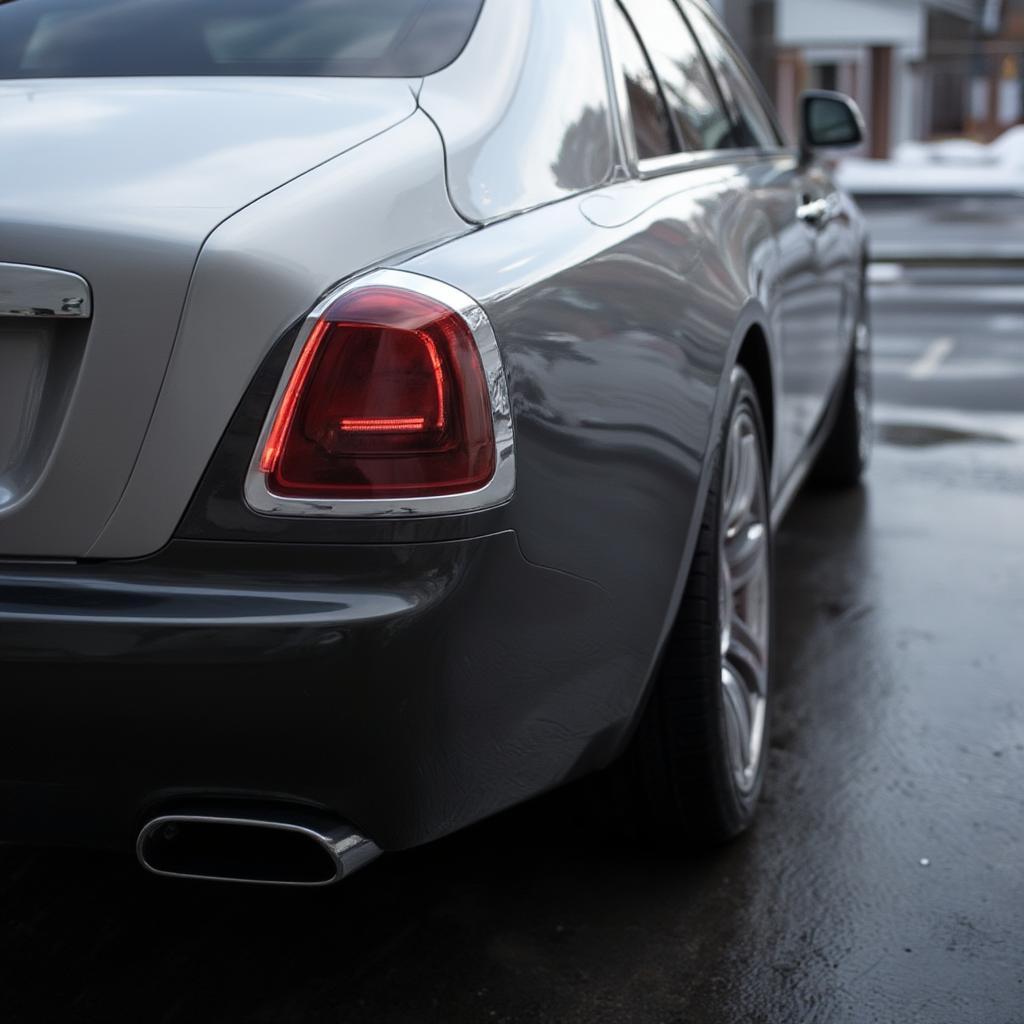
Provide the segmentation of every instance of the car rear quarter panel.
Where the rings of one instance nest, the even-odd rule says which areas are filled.
[[[681,596],[709,479],[728,373],[747,330],[756,323],[770,336],[769,310],[779,263],[774,233],[759,197],[758,181],[773,174],[771,167],[734,165],[614,186],[607,190],[540,209],[456,241],[411,261],[406,268],[453,283],[478,299],[490,315],[502,350],[512,397],[517,455],[517,491],[502,523],[517,532],[524,555],[537,564],[590,580],[607,593],[590,647],[573,653],[581,672],[594,659],[614,660],[625,699],[621,735],[633,718]]]

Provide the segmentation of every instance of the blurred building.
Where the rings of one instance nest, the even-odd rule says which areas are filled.
[[[1024,119],[1024,0],[712,0],[774,97],[788,131],[795,136],[797,96],[805,88],[839,89],[857,99],[869,119],[871,156],[886,157],[900,141],[970,133],[986,139]]]
[[[937,66],[951,76],[966,75],[969,84],[966,96],[962,101],[964,106],[962,128],[955,126],[953,130],[961,130],[987,141],[1013,125],[1024,122],[1024,0],[988,0],[983,4],[977,37],[965,48],[963,40],[943,41],[941,52],[935,54]]]
[[[774,95],[776,71],[776,0],[709,0],[724,20],[732,35],[747,55],[769,92]]]

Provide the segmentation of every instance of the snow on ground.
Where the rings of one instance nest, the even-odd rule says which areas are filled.
[[[838,177],[842,188],[854,194],[920,194],[947,195],[952,194],[1005,195],[1024,194],[1024,166],[949,164],[922,164],[850,159],[840,165]]]

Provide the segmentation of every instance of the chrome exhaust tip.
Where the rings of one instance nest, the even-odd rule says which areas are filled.
[[[137,857],[146,870],[161,876],[270,885],[321,887],[336,883],[373,861],[382,851],[348,825],[303,816],[301,812],[269,817],[224,816],[205,814],[166,814],[150,820],[140,831],[136,846]]]

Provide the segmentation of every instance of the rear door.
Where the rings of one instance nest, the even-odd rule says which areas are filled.
[[[844,284],[848,253],[843,245],[844,232],[837,218],[842,206],[828,176],[817,165],[802,166],[796,156],[784,150],[782,136],[748,64],[698,1],[679,0],[716,76],[732,117],[739,146],[763,154],[766,173],[758,181],[764,208],[770,212],[780,251],[781,266],[778,287],[781,315],[776,335],[782,342],[781,378],[780,459],[784,476],[795,466],[820,420],[843,369],[847,349],[840,323],[845,313]]]
[[[698,7],[678,5],[677,0],[622,0],[642,40],[670,118],[675,146],[670,156],[644,151],[642,124],[632,87],[629,98],[635,129],[639,175],[651,193],[663,191],[674,182],[679,195],[672,204],[701,236],[700,267],[692,266],[686,271],[691,279],[705,278],[715,283],[702,297],[706,308],[699,312],[707,343],[726,349],[732,338],[740,310],[752,294],[759,294],[775,320],[769,326],[778,353],[774,487],[779,488],[807,443],[829,372],[822,340],[831,336],[824,330],[816,231],[796,217],[808,184],[793,153],[785,150],[774,122],[719,34]],[[685,207],[700,190],[697,206]]]

